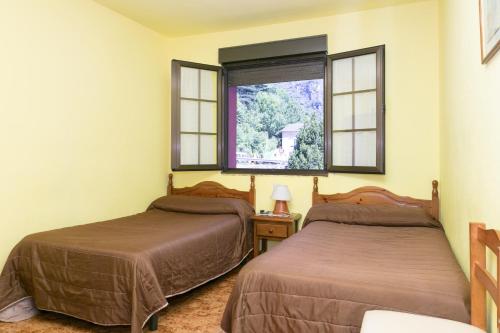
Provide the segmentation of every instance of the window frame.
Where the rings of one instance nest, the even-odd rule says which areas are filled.
[[[223,130],[222,117],[223,90],[221,85],[222,71],[223,67],[173,59],[172,62],[171,71],[171,169],[174,171],[190,171],[217,170],[221,170],[223,156],[222,141]],[[180,129],[181,109],[180,83],[181,79],[181,67],[187,67],[196,69],[213,71],[217,72],[217,102],[216,113],[217,121],[216,144],[217,160],[216,164],[205,164],[181,165],[181,154],[180,143],[181,133]],[[198,101],[203,101],[203,99],[194,99]]]
[[[323,145],[323,169],[319,170],[299,169],[276,169],[228,168],[228,139],[227,131],[229,112],[228,108],[229,104],[226,99],[222,100],[223,108],[223,156],[222,173],[227,174],[252,174],[275,175],[296,175],[319,176],[327,176],[329,167],[326,152],[327,143],[330,139],[327,136],[328,132],[326,128],[327,114],[327,99],[328,101],[327,83],[328,79],[327,66],[329,62],[328,55],[324,53],[324,61],[323,92],[323,128],[324,132]],[[237,64],[229,63],[222,67],[222,78],[223,96],[228,96],[228,69],[235,70],[249,67],[250,66],[261,66],[266,67],[274,61],[278,64],[284,61],[299,61],[311,57],[311,54],[301,54],[292,56],[248,60]]]
[[[339,173],[368,174],[385,174],[385,78],[385,45],[376,46],[334,54],[328,56],[326,78],[327,76],[327,92],[328,96],[325,107],[328,111],[325,115],[326,122],[325,127],[327,131],[328,143],[325,158],[328,164],[328,172]],[[376,53],[376,150],[376,166],[372,167],[364,166],[333,166],[333,159],[332,148],[333,142],[332,118],[333,112],[333,84],[332,65],[333,61],[337,60],[365,55]],[[356,90],[349,92],[354,95]],[[353,132],[357,131],[353,128]]]
[[[237,69],[236,63],[222,64],[225,66],[218,66],[172,59],[171,86],[171,167],[173,171],[189,171],[220,170],[224,173],[231,174],[261,174],[284,175],[315,175],[326,176],[330,173],[377,174],[385,174],[385,45],[379,45],[325,56],[325,65],[323,90],[324,104],[324,140],[323,144],[324,158],[324,170],[266,169],[256,169],[228,168],[228,155],[227,151],[228,143],[227,127],[228,123],[227,78],[228,68]],[[333,138],[332,123],[333,107],[332,64],[334,60],[355,57],[374,53],[376,53],[376,166],[372,167],[360,166],[333,166],[332,142]],[[202,70],[208,70],[217,72],[217,121],[216,146],[217,160],[215,164],[180,165],[181,156],[180,145],[181,134],[180,129],[180,111],[181,100],[180,93],[181,67],[187,67]],[[282,57],[259,59],[242,62],[242,68],[251,63],[264,65],[275,59],[279,63]],[[299,59],[308,55],[303,54],[289,57]],[[350,93],[356,93],[353,89]],[[203,99],[194,99],[199,101]]]

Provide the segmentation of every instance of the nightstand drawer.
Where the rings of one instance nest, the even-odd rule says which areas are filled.
[[[280,237],[287,237],[287,225],[262,224],[257,224],[256,228],[257,230],[257,236],[261,236]]]

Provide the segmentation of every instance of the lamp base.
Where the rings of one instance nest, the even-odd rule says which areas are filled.
[[[287,201],[277,200],[276,199],[275,206],[273,212],[273,214],[289,214],[289,210],[287,205]]]

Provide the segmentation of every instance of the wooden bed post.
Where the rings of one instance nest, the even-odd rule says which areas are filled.
[[[431,214],[438,222],[439,220],[439,200],[438,185],[438,181],[433,179],[432,184],[432,195],[431,210]]]
[[[479,281],[477,272],[479,269],[486,270],[485,244],[480,241],[479,234],[480,232],[484,232],[485,228],[485,224],[481,223],[470,223],[469,227],[470,241],[470,278],[471,300],[471,324],[484,330],[486,330],[486,287]]]
[[[496,316],[497,314],[496,322],[497,326],[496,333],[500,332],[500,309],[499,305],[500,299],[500,282],[499,284],[500,278],[500,256],[499,235],[498,231],[495,230],[496,236],[496,245],[497,245],[495,253],[496,255],[497,277],[495,283],[496,281],[496,295],[491,295],[493,299],[496,306]],[[483,329],[486,330],[486,328]],[[486,322],[485,325],[486,327]]]
[[[171,195],[172,194],[173,184],[173,175],[171,172],[168,176],[168,182],[167,191],[167,195]]]
[[[149,330],[152,331],[156,331],[158,328],[158,316],[159,315],[155,314],[149,319]]]
[[[255,210],[256,199],[255,188],[255,176],[253,175],[249,178],[251,178],[250,188],[249,195],[249,201]]]
[[[318,192],[318,177],[314,177],[313,180],[313,186],[312,201],[313,206],[316,202],[317,197],[319,193]]]

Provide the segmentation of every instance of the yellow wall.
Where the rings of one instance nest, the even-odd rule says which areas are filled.
[[[167,106],[169,98],[168,62],[165,55],[165,39],[160,35],[89,0],[0,0],[0,266],[2,266],[11,248],[24,236],[33,232],[115,217],[144,210],[152,199],[164,193],[166,179],[169,121]]]
[[[500,106],[498,96],[500,89],[500,53],[487,65],[480,64],[479,31],[477,1],[463,0],[424,1],[411,4],[308,20],[172,39],[168,39],[91,1],[85,0],[0,0],[0,177],[0,266],[16,242],[29,233],[141,212],[153,198],[163,194],[166,175],[170,165],[170,120],[169,116],[170,80],[170,58],[217,64],[217,49],[221,47],[328,33],[329,54],[382,44],[386,44],[386,117],[387,175],[332,174],[320,178],[320,191],[327,193],[346,191],[364,185],[380,185],[397,193],[429,198],[431,179],[441,179],[442,219],[452,246],[463,268],[468,271],[468,221],[486,221],[489,227],[500,228],[500,212],[497,208],[500,195],[500,129]],[[310,206],[312,177],[257,175],[257,209],[270,209],[272,184],[284,183],[289,185],[293,195],[291,209],[305,214]],[[239,189],[248,189],[249,175],[222,175],[218,172],[177,172],[175,178],[176,186],[191,185],[203,180],[214,180]]]
[[[439,146],[438,121],[439,117],[438,78],[439,73],[437,1],[427,1],[411,4],[301,21],[173,39],[169,40],[169,55],[173,58],[217,65],[218,48],[222,47],[328,33],[329,53],[334,53],[382,44],[386,44],[386,102],[387,106],[386,123],[386,175],[331,174],[320,178],[320,191],[327,193],[347,191],[362,185],[379,185],[398,193],[430,199],[432,179],[439,179]],[[271,176],[257,175],[257,209],[271,209],[273,204],[270,198],[273,183],[289,184],[293,198],[289,209],[305,214],[311,205],[312,177],[296,176]],[[243,189],[247,188],[249,181],[247,175],[222,175],[218,172],[176,172],[175,179],[178,186],[190,185],[202,180],[216,180],[226,185]]]
[[[500,97],[500,53],[486,65],[481,65],[478,2],[467,0],[443,0],[440,4],[440,25],[441,85],[440,89],[441,103],[440,133],[441,139],[441,169],[442,217],[449,240],[464,270],[468,272],[469,266],[468,223],[472,221],[482,221],[487,223],[487,227],[500,229],[500,212],[499,208],[500,190]]]

